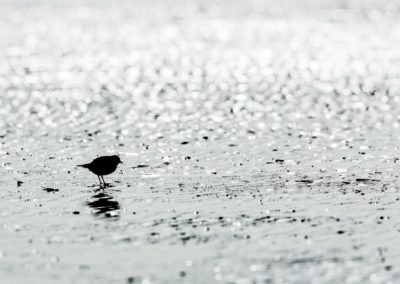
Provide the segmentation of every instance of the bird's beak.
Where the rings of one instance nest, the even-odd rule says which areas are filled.
[[[123,164],[123,162],[121,160],[119,163]]]

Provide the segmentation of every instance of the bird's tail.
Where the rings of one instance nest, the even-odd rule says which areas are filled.
[[[80,167],[87,168],[89,167],[89,164],[83,164],[79,165],[76,166]]]

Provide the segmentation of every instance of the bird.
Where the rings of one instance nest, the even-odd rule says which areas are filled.
[[[111,155],[113,156],[101,156],[95,159],[91,162],[86,164],[76,165],[80,167],[86,168],[97,176],[100,182],[100,187],[103,183],[104,187],[106,184],[104,180],[104,175],[108,175],[114,172],[117,168],[118,164],[122,163],[119,156],[115,155]]]

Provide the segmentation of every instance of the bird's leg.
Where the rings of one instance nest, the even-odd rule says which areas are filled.
[[[106,186],[106,184],[104,180],[104,176],[101,176],[101,177],[103,181],[104,186]]]
[[[99,180],[100,184],[101,187],[102,184],[102,180],[101,182],[100,176],[97,176]]]

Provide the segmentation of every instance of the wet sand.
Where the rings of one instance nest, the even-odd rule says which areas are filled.
[[[0,22],[0,207],[0,277],[5,283],[180,283],[397,283],[400,278],[400,239],[399,148],[400,36],[396,5],[383,9],[377,0],[364,5],[350,1],[348,6],[317,6],[315,1],[304,1],[304,7],[289,0],[280,6],[252,1],[205,3],[115,1],[112,7],[105,1],[72,1],[67,4],[60,1],[2,1]],[[106,154],[119,154],[124,162],[113,175],[104,177],[112,186],[101,191],[96,176],[76,166]]]

